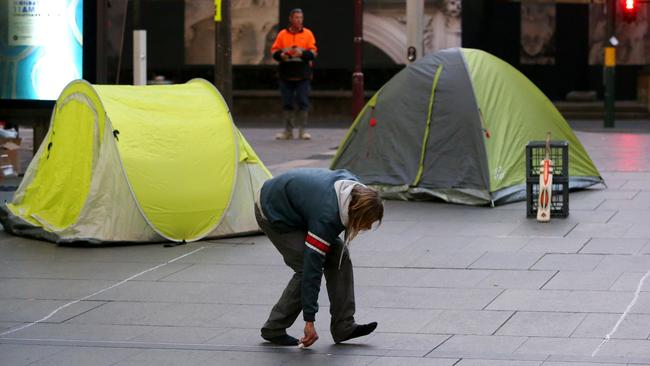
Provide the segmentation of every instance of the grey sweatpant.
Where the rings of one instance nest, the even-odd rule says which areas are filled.
[[[301,295],[301,288],[304,244],[307,233],[303,231],[281,232],[274,228],[266,219],[261,216],[259,209],[256,204],[255,213],[258,224],[283,257],[285,263],[295,271],[277,303],[273,307],[268,319],[261,330],[262,336],[267,338],[286,334],[286,329],[293,324],[302,310]],[[324,272],[330,305],[330,313],[331,317],[330,330],[335,342],[343,341],[357,326],[354,319],[355,307],[353,270],[348,250],[341,245],[332,245],[332,250],[327,256],[324,266]],[[340,269],[337,268],[342,249],[344,252]]]

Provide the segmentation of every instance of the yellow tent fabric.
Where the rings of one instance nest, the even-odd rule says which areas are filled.
[[[207,81],[196,79],[185,84],[158,86],[93,85],[81,80],[70,83],[62,93],[53,114],[50,131],[29,168],[13,202],[7,205],[7,216],[54,234],[57,241],[80,240],[109,241],[166,239],[176,241],[195,241],[215,233],[225,235],[257,230],[252,211],[255,190],[271,175],[233,123],[228,108],[218,91]],[[238,180],[246,180],[244,191],[234,192]],[[219,227],[227,216],[229,221],[226,229]],[[114,216],[132,217],[128,223]],[[110,230],[95,227],[105,224]],[[127,234],[115,233],[124,228]]]

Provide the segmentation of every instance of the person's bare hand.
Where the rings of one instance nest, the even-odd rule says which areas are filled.
[[[288,53],[284,52],[281,55],[281,59],[285,61],[287,61],[290,57],[290,55]]]
[[[319,337],[315,329],[314,324],[313,322],[305,322],[304,333],[304,337],[300,338],[300,343],[302,343],[304,347],[309,347],[319,339]]]

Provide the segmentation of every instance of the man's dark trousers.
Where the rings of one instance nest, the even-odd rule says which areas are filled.
[[[261,330],[262,336],[268,338],[286,334],[286,330],[295,322],[302,309],[301,294],[304,243],[307,232],[301,231],[282,232],[272,226],[260,213],[258,206],[256,204],[255,213],[258,224],[283,257],[285,263],[295,272],[278,301],[273,308],[268,319]],[[324,266],[324,272],[330,305],[330,312],[331,318],[330,329],[334,342],[340,342],[353,332],[356,326],[354,318],[355,309],[354,284],[352,265],[347,248],[346,249],[340,240],[332,245],[332,250],[327,256]],[[341,250],[344,252],[340,269],[338,267]]]
[[[308,111],[309,106],[310,79],[296,80],[284,80],[280,79],[279,82],[281,94],[282,96],[283,110],[288,111],[294,110],[294,106],[297,102],[298,110],[301,111]]]

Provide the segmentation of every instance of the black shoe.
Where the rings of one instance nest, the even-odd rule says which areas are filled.
[[[286,334],[282,335],[273,337],[267,337],[261,336],[267,341],[276,345],[287,346],[297,346],[299,342],[298,339],[295,338]]]
[[[372,322],[370,323],[361,325],[357,325],[355,329],[352,331],[350,335],[338,342],[337,343],[343,342],[351,339],[360,337],[365,336],[373,332],[376,328],[378,324],[377,322]]]

